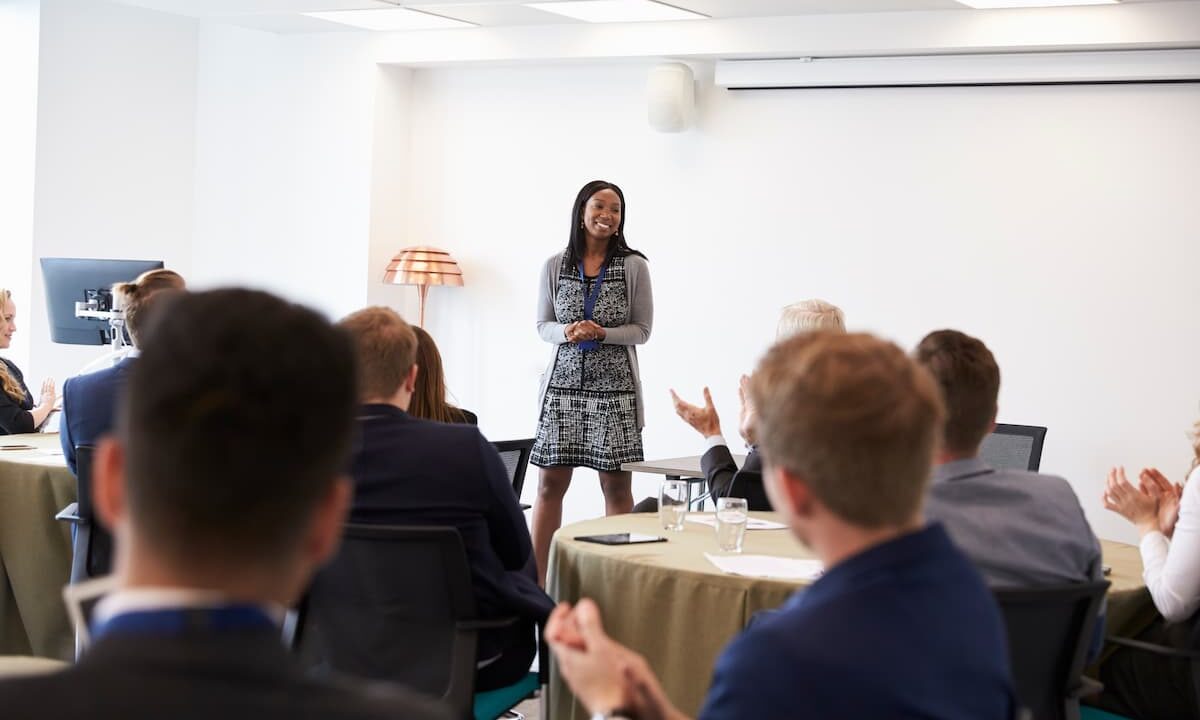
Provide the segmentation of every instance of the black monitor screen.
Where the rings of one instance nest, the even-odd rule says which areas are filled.
[[[144,272],[163,267],[163,261],[60,258],[42,258],[41,262],[52,341],[56,343],[82,345],[106,345],[111,339],[110,323],[99,320],[75,317],[75,303],[96,299],[103,303],[111,301],[111,286],[116,283],[133,281]]]

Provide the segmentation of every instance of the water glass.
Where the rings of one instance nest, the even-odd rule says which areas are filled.
[[[719,549],[725,552],[741,553],[748,520],[748,508],[746,499],[726,497],[718,500],[716,516],[716,532]]]
[[[660,522],[663,529],[679,532],[683,530],[688,508],[688,503],[690,490],[688,482],[681,480],[668,479],[663,481],[660,488],[659,507]]]

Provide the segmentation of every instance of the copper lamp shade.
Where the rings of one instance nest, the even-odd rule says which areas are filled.
[[[398,285],[418,285],[420,305],[419,324],[423,328],[427,292],[429,287],[433,285],[464,286],[461,268],[448,252],[434,247],[424,246],[404,248],[392,258],[385,271],[384,283]]]

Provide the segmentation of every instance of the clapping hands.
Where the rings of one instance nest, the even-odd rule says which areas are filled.
[[[1182,486],[1170,483],[1156,468],[1145,468],[1139,474],[1139,484],[1136,488],[1128,481],[1124,467],[1114,467],[1109,471],[1102,500],[1105,508],[1118,513],[1137,526],[1141,534],[1158,531],[1169,537],[1173,534],[1178,517]]]
[[[578,699],[594,714],[617,710],[638,720],[671,720],[683,717],[668,701],[656,677],[643,657],[613,640],[605,633],[598,608],[591,600],[583,599],[574,608],[566,603],[559,604],[551,614],[545,628],[545,638],[556,658],[559,670]]]

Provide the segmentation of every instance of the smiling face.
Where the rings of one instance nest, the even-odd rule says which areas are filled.
[[[584,208],[583,219],[584,228],[588,235],[597,239],[608,240],[619,230],[622,218],[623,209],[620,198],[615,191],[608,189],[603,189],[592,195],[587,201]]]
[[[15,318],[16,312],[16,308],[10,297],[6,297],[0,303],[0,349],[6,349],[10,347],[12,336],[16,330]]]

